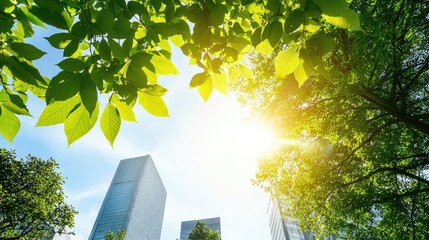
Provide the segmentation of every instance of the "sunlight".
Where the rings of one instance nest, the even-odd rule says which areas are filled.
[[[263,154],[268,152],[274,148],[279,141],[278,137],[276,136],[275,131],[267,124],[262,122],[258,122],[254,122],[246,123],[247,122],[242,123],[241,130],[242,131],[239,144],[244,148],[251,154],[257,157]]]

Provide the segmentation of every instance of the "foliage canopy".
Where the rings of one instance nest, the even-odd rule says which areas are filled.
[[[284,138],[295,139],[294,144],[281,146],[273,155],[261,162],[260,169],[255,181],[287,204],[287,213],[300,220],[303,228],[315,230],[321,236],[337,235],[350,239],[427,239],[429,231],[429,148],[429,94],[428,90],[429,68],[429,5],[427,1],[407,0],[390,1],[384,0],[353,0],[350,7],[360,14],[362,32],[351,32],[325,26],[325,36],[335,43],[332,50],[324,58],[326,72],[314,74],[299,88],[296,73],[287,75],[285,79],[274,79],[271,73],[276,70],[279,55],[266,57],[255,54],[247,63],[257,69],[253,80],[242,80],[235,84],[237,94],[276,125]]]
[[[123,230],[121,230],[117,233],[119,234],[115,234],[113,231],[109,231],[104,237],[104,240],[125,240],[125,231]]]
[[[184,54],[190,58],[190,63],[200,67],[202,71],[191,78],[190,86],[197,89],[203,99],[207,100],[214,89],[225,94],[228,89],[228,82],[232,81],[239,75],[251,77],[251,72],[240,60],[251,47],[262,53],[270,55],[276,48],[276,76],[282,79],[292,72],[301,86],[313,72],[324,72],[324,56],[334,44],[326,34],[324,29],[334,27],[360,31],[359,15],[348,7],[346,0],[331,1],[327,0],[260,0],[256,1],[244,0],[144,0],[2,0],[0,4],[0,72],[2,88],[0,92],[0,133],[11,142],[21,127],[18,115],[31,116],[26,101],[30,92],[46,102],[46,107],[38,118],[37,127],[64,123],[64,129],[69,145],[92,129],[100,115],[100,126],[107,139],[112,145],[123,121],[136,121],[133,110],[136,102],[150,114],[160,117],[169,117],[168,109],[162,98],[167,90],[157,83],[158,75],[173,75],[179,73],[171,60],[171,43],[180,48]],[[46,38],[50,45],[62,51],[64,59],[57,64],[61,70],[51,79],[44,77],[33,64],[34,60],[39,59],[47,53],[24,41],[33,37],[35,25],[44,29],[48,25],[55,28],[55,33]],[[99,106],[99,94],[109,94],[107,106]]]
[[[16,159],[15,153],[4,149],[0,149],[0,239],[8,240],[17,239],[37,239],[53,237],[55,233],[66,233],[66,228],[73,228],[75,211],[73,207],[65,203],[65,197],[62,189],[63,179],[57,171],[58,165],[53,159],[45,160],[29,155],[25,160],[20,160]]]
[[[221,239],[218,233],[215,231],[209,228],[204,222],[198,221],[197,222],[195,226],[191,232],[188,237],[188,240],[219,240]]]

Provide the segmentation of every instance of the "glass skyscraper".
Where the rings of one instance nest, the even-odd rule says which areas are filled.
[[[282,216],[282,205],[278,201],[274,199],[274,200],[270,201],[268,209],[269,219],[269,224],[271,232],[272,238],[274,240],[308,240],[313,238],[311,233],[305,233],[300,231],[298,222],[293,220],[286,216]]]
[[[122,160],[119,164],[104,200],[89,238],[89,240],[103,240],[106,233],[111,230],[116,233],[123,229],[126,233],[126,240],[159,240],[160,238],[167,193],[150,155]]]
[[[187,240],[190,234],[198,221],[205,223],[209,228],[217,232],[220,237],[221,237],[221,232],[220,217],[215,217],[217,218],[212,218],[197,220],[185,221],[181,223],[181,227],[180,240]]]

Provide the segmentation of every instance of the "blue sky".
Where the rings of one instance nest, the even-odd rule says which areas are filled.
[[[225,96],[215,92],[205,104],[195,89],[189,89],[189,79],[199,70],[187,64],[187,60],[176,50],[173,54],[175,64],[181,74],[160,79],[160,84],[170,89],[164,98],[169,108],[171,118],[159,118],[149,115],[137,104],[134,109],[138,123],[123,122],[113,148],[104,137],[97,122],[91,132],[68,147],[62,124],[46,127],[34,127],[44,106],[43,101],[32,98],[28,102],[30,111],[35,118],[21,117],[21,129],[12,144],[0,137],[0,146],[10,149],[15,149],[19,158],[24,158],[28,153],[46,159],[51,157],[59,161],[61,174],[66,178],[64,189],[69,201],[79,212],[75,219],[75,235],[72,239],[83,240],[88,238],[97,214],[118,163],[122,159],[151,154],[167,191],[167,201],[161,239],[167,240],[179,238],[181,221],[221,216],[222,239],[229,240],[245,239],[250,240],[261,240],[270,239],[267,211],[269,196],[258,187],[252,185],[251,180],[255,175],[257,168],[257,157],[265,140],[260,130],[261,123],[256,123],[249,118],[249,111],[238,104],[231,95]],[[50,33],[41,31],[33,43],[49,53],[36,63],[43,76],[52,76],[59,70],[54,64],[61,60],[61,53],[51,49],[41,37]],[[101,97],[101,110],[106,103]]]

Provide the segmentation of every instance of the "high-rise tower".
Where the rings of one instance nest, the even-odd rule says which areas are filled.
[[[120,230],[126,231],[126,240],[159,240],[160,238],[167,193],[150,155],[122,160],[119,164],[104,200],[89,238],[89,240],[103,240],[106,233],[111,230],[116,233]]]
[[[313,239],[311,232],[305,233],[299,230],[298,222],[292,219],[287,216],[281,215],[284,207],[277,199],[272,199],[269,204],[268,210],[269,218],[269,224],[271,232],[272,238],[274,240],[304,240]]]

